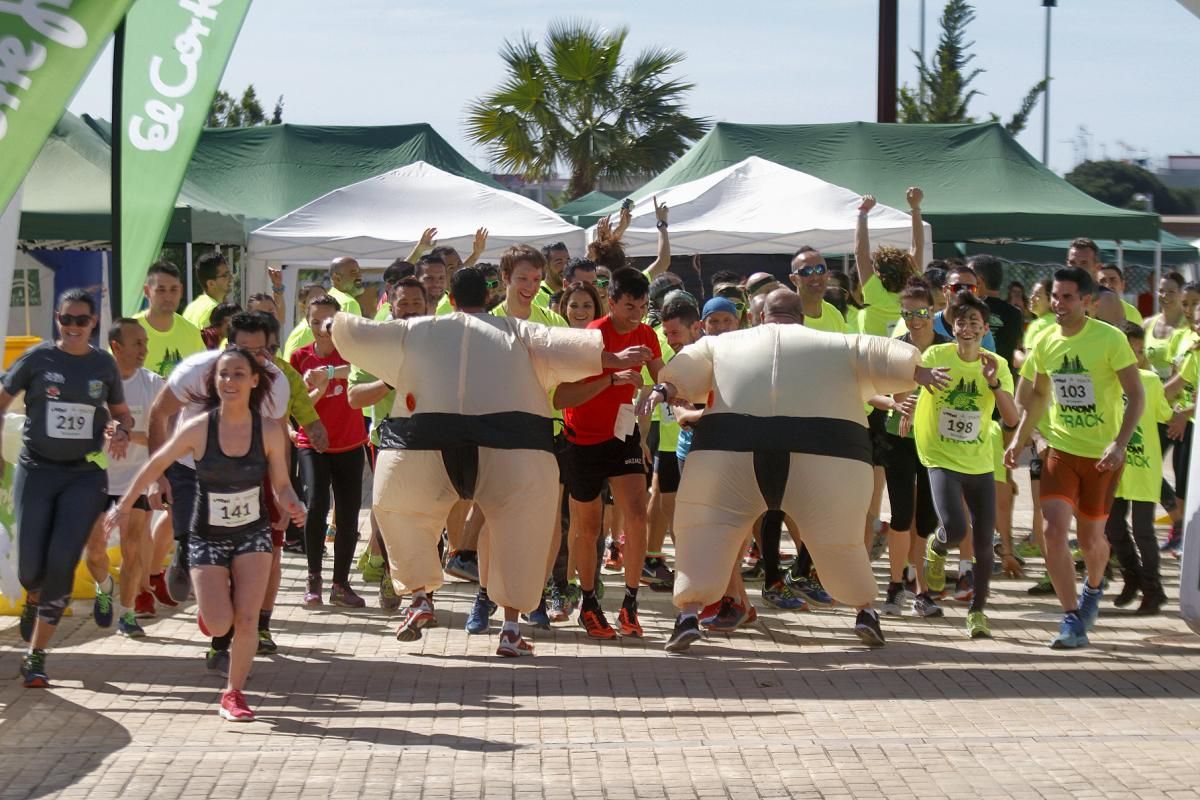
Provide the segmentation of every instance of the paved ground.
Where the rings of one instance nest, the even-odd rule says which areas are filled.
[[[888,647],[870,652],[852,637],[850,612],[765,613],[750,631],[700,642],[687,657],[666,657],[661,649],[671,620],[666,595],[643,592],[648,640],[594,644],[570,623],[533,637],[538,656],[515,663],[494,658],[495,635],[468,637],[461,631],[473,587],[455,583],[439,595],[441,627],[410,646],[393,640],[394,616],[372,607],[360,613],[308,612],[298,607],[303,577],[300,557],[288,556],[277,631],[281,654],[257,661],[247,693],[260,721],[240,727],[222,722],[215,712],[221,681],[205,672],[193,606],[153,622],[147,641],[125,641],[92,625],[88,605],[79,602],[49,660],[54,690],[26,691],[15,677],[0,683],[0,798],[86,797],[91,800],[191,798],[522,798],[863,797],[1196,798],[1200,793],[1200,643],[1174,615],[1142,620],[1106,607],[1090,650],[1063,654],[1045,647],[1058,619],[1050,603],[1024,594],[1031,581],[995,581],[992,617],[995,640],[970,643],[963,634],[964,607],[949,602],[945,620],[887,620]],[[0,672],[16,674],[19,642],[13,617],[0,620]],[[1169,595],[1177,596],[1178,562],[1165,559]],[[1027,530],[1030,514],[1022,497],[1017,524]]]

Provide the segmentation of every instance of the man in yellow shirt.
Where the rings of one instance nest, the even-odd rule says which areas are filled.
[[[1139,325],[1144,325],[1144,319],[1138,310],[1132,305],[1123,299],[1125,291],[1125,283],[1122,270],[1116,264],[1105,264],[1100,267],[1099,274],[1099,284],[1103,287],[1115,292],[1121,300],[1125,320]]]
[[[209,327],[212,310],[225,300],[229,292],[232,274],[229,264],[223,255],[218,251],[201,255],[196,262],[196,270],[203,292],[186,307],[182,316],[199,330]]]
[[[331,262],[329,270],[331,287],[328,294],[339,302],[340,310],[362,317],[362,310],[357,298],[362,295],[364,288],[359,264],[355,259],[347,257],[338,257]]]
[[[143,290],[149,304],[148,308],[134,316],[146,331],[148,352],[144,366],[166,379],[178,363],[188,356],[206,349],[198,328],[176,312],[182,295],[183,288],[178,267],[162,260],[149,268]]]
[[[791,263],[790,280],[800,296],[804,315],[803,326],[832,333],[846,333],[845,319],[833,305],[824,300],[828,279],[828,267],[822,254],[813,248],[805,245],[798,249]]]
[[[1044,532],[1046,565],[1064,613],[1059,632],[1050,643],[1054,649],[1070,649],[1088,645],[1087,633],[1098,617],[1104,571],[1111,553],[1104,529],[1125,457],[1126,449],[1143,413],[1144,395],[1135,357],[1122,331],[1086,315],[1095,288],[1089,272],[1074,266],[1055,271],[1051,302],[1058,326],[1043,333],[1033,345],[1027,360],[1035,375],[1033,388],[1021,410],[1020,426],[1005,453],[1006,467],[1014,468],[1037,423],[1046,412],[1050,416],[1046,434],[1049,445],[1041,476],[1041,498],[1046,527]],[[1067,540],[1072,516],[1076,520],[1077,535],[1088,570],[1082,595],[1077,597],[1073,562]],[[1122,409],[1122,391],[1128,401]]]

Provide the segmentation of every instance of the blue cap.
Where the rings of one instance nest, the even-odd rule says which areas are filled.
[[[736,307],[732,301],[723,297],[714,297],[706,302],[702,311],[702,319],[707,319],[712,313],[725,311],[737,318],[738,314]]]

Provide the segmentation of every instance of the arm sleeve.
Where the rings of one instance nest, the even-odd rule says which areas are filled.
[[[659,382],[675,385],[679,397],[692,403],[705,403],[713,387],[714,365],[713,343],[715,338],[706,337],[678,351],[659,373]]]
[[[394,320],[386,322],[377,322],[340,311],[334,318],[332,330],[334,345],[344,359],[374,374],[393,387],[398,383],[408,325],[404,320]]]
[[[526,323],[509,317],[514,332],[524,344],[531,357],[535,372],[543,387],[548,391],[561,383],[569,383],[585,379],[602,373],[603,338],[599,330],[581,330]]]
[[[921,365],[921,353],[915,346],[896,340],[870,335],[847,336],[855,363],[861,393],[864,400],[876,394],[892,394],[909,391],[916,387],[914,376],[916,368]]]
[[[999,356],[993,354],[998,363],[997,379],[999,382],[1002,390],[1013,393],[1015,384],[1011,370],[1006,360]]]
[[[302,426],[307,426],[319,420],[319,416],[309,395],[302,377],[296,369],[286,362],[278,359],[274,362],[282,373],[287,382],[290,392],[287,415],[293,418]]]
[[[3,377],[3,387],[5,391],[14,396],[24,391],[28,388],[32,374],[32,370],[30,366],[30,360],[33,350],[31,349],[22,354],[10,367]]]

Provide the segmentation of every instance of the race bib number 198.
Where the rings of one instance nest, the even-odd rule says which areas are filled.
[[[938,421],[939,433],[942,437],[956,441],[965,442],[973,442],[977,440],[980,434],[981,412],[968,410],[958,410],[950,408],[942,408],[939,414]]]

